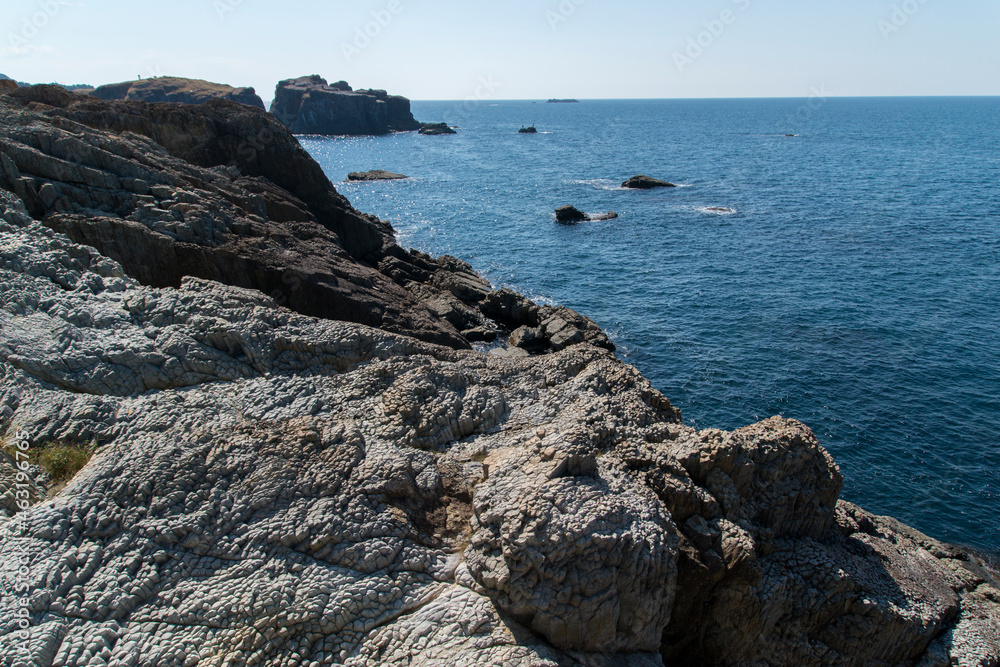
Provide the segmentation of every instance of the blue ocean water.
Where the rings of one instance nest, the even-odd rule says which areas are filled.
[[[624,359],[638,367],[698,427],[732,429],[779,413],[809,424],[840,465],[846,479],[844,497],[875,512],[892,515],[938,538],[997,551],[1000,541],[1000,98],[884,99],[593,101],[563,106],[528,102],[414,103],[414,114],[423,121],[445,120],[460,127],[458,136],[430,137],[407,134],[373,138],[302,138],[303,144],[356,207],[392,221],[402,244],[436,254],[450,253],[468,261],[497,286],[512,286],[540,301],[565,304],[590,316],[610,333]],[[620,219],[568,227],[554,223],[553,209],[568,203],[590,212],[616,210]],[[408,181],[341,184],[348,172],[376,167],[411,175]],[[620,190],[621,181],[640,172],[686,186],[647,192]],[[538,135],[519,135],[520,125],[536,124]]]

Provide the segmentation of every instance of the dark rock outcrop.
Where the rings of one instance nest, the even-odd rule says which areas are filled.
[[[433,136],[438,135],[450,135],[458,133],[445,122],[440,122],[438,123],[430,123],[422,124],[419,129],[419,133],[423,135],[429,135]]]
[[[344,80],[329,86],[326,80],[317,75],[296,78],[278,82],[270,111],[279,121],[296,134],[343,135],[382,135],[394,132],[415,131],[421,126],[413,117],[410,108],[410,101],[405,97],[389,95],[385,90],[353,90]]]
[[[408,176],[383,170],[373,170],[366,172],[352,172],[348,174],[347,181],[366,181],[389,180],[398,180],[407,179]]]
[[[591,221],[601,221],[615,219],[619,217],[613,210],[605,214],[587,214],[570,205],[556,209],[556,221],[562,224],[576,224],[580,222]]]
[[[569,224],[586,221],[589,219],[587,215],[571,205],[567,205],[556,209],[556,220],[561,223]]]
[[[677,187],[675,184],[643,175],[639,175],[629,179],[622,184],[622,188],[635,189],[644,189],[667,188]]]
[[[130,100],[148,102],[163,102],[193,104],[203,104],[213,99],[225,99],[261,109],[265,108],[263,102],[252,87],[235,88],[231,86],[194,79],[174,77],[157,77],[148,79],[103,85],[91,91],[90,95],[103,100]]]
[[[0,82],[0,94],[7,92],[13,91],[18,89],[18,84],[14,81],[10,79],[2,79]]]

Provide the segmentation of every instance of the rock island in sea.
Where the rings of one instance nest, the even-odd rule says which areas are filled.
[[[0,94],[0,427],[6,448],[0,458],[0,574],[30,593],[0,596],[0,652],[6,664],[22,658],[32,665],[393,665],[398,664],[627,665],[991,665],[1000,660],[1000,590],[975,556],[839,499],[841,472],[806,425],[778,417],[731,432],[685,427],[678,410],[633,368],[615,357],[606,336],[586,316],[495,289],[456,257],[435,258],[399,247],[390,224],[353,209],[280,121],[260,109],[216,98],[198,106],[85,98],[48,85]],[[45,499],[45,476],[35,467],[18,475],[20,446],[97,447],[92,459],[55,498]],[[532,329],[532,346],[477,353],[473,341],[507,337],[524,327]],[[22,618],[31,632],[19,641]]]

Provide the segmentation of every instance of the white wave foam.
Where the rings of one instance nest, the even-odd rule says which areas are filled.
[[[611,179],[576,179],[569,182],[576,185],[585,185],[600,190],[619,190],[623,189],[620,183]]]

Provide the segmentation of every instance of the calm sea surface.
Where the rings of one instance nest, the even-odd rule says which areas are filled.
[[[941,539],[1000,551],[1000,98],[911,98],[905,99],[595,101],[567,106],[525,102],[414,102],[414,115],[424,121],[445,120],[460,127],[457,136],[425,137],[413,133],[376,138],[302,138],[303,144],[356,207],[392,221],[403,245],[467,260],[497,286],[510,286],[542,302],[565,304],[592,317],[613,337],[622,358],[639,368],[698,427],[732,429],[779,413],[809,424],[839,463],[846,478],[844,497],[878,513],[889,514]],[[616,210],[620,219],[568,227],[555,224],[553,210],[567,203],[590,212]],[[411,175],[407,181],[344,185],[346,173],[377,168]],[[620,190],[623,179],[645,173],[686,187],[648,192]],[[519,126],[536,124],[538,135],[518,135]]]

